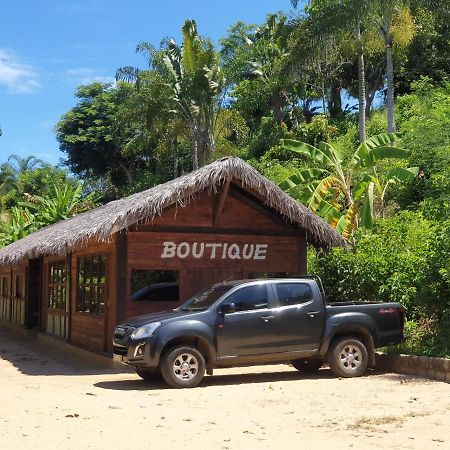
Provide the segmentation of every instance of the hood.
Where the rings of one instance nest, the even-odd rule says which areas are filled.
[[[173,318],[179,318],[185,316],[195,315],[199,313],[199,311],[190,311],[172,310],[167,311],[149,314],[139,316],[131,318],[123,322],[118,326],[131,326],[137,328],[148,324],[154,322],[163,322]]]

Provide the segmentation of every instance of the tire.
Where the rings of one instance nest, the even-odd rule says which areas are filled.
[[[318,359],[299,359],[291,361],[291,364],[294,368],[303,373],[315,373],[322,367],[323,363],[324,362]]]
[[[144,381],[149,382],[161,381],[161,376],[160,372],[156,369],[135,369],[136,374],[141,377]]]
[[[330,366],[333,372],[338,376],[347,378],[360,376],[364,374],[368,365],[368,352],[366,347],[363,342],[356,338],[342,338],[333,343],[328,356]]]
[[[179,346],[171,348],[165,355],[164,353],[161,363],[161,374],[164,380],[169,386],[177,388],[189,388],[197,386],[203,379],[205,372],[205,360],[203,356],[196,348],[188,346]]]

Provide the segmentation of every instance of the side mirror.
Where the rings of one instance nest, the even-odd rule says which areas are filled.
[[[236,312],[236,307],[234,303],[225,303],[220,305],[220,313],[224,315]]]

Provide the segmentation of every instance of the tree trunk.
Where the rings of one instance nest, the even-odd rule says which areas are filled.
[[[280,93],[275,91],[272,95],[272,110],[276,123],[280,125],[282,121],[282,111],[283,103],[280,97]]]
[[[365,76],[366,82],[366,119],[369,117],[372,105],[376,95],[377,91],[381,88],[384,71],[384,63],[382,67],[378,67],[373,65],[367,69],[366,65],[366,72]]]
[[[358,51],[358,79],[359,121],[359,138],[360,142],[366,141],[366,105],[365,82],[364,53],[363,47],[360,41],[360,47]],[[360,31],[358,28],[358,34],[360,38]]]
[[[392,47],[390,39],[386,43],[386,67],[387,89],[387,116],[388,132],[395,132],[396,126],[395,128],[394,105],[394,73],[393,64]]]
[[[336,82],[332,84],[330,92],[330,97],[328,110],[331,117],[335,118],[339,117],[342,112],[341,88],[340,84]]]
[[[193,137],[193,153],[192,157],[193,161],[193,169],[195,170],[199,168],[199,164],[198,145],[198,141],[196,137],[194,135]]]
[[[134,179],[132,174],[133,166],[132,164],[130,167],[128,167],[123,163],[119,165],[122,168],[126,175],[128,182],[131,185],[133,183]]]

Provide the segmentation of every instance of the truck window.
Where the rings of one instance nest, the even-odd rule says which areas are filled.
[[[255,310],[261,309],[268,308],[268,300],[267,289],[265,285],[255,285],[241,288],[230,296],[228,300],[235,303],[236,311],[240,311]]]
[[[286,306],[305,303],[312,299],[312,293],[311,289],[309,285],[305,283],[276,283],[276,289],[277,295],[281,306]]]
[[[130,276],[131,302],[179,302],[179,282],[178,284],[179,275],[179,271],[152,270],[143,269],[133,269]]]

